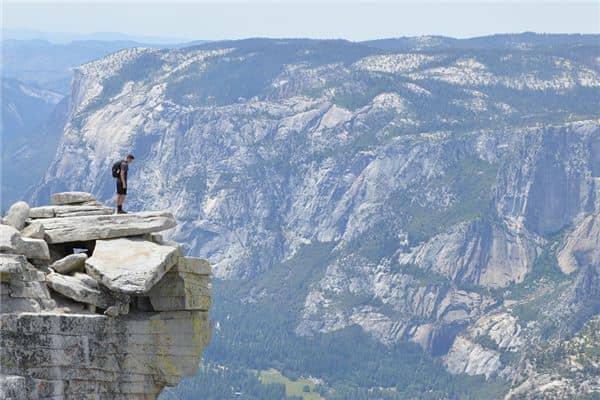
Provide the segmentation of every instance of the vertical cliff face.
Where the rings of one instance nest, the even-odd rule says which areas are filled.
[[[53,194],[53,205],[31,208],[23,201],[12,206],[0,226],[0,366],[0,396],[4,399],[155,399],[164,387],[177,385],[181,376],[194,374],[210,338],[208,311],[210,304],[210,266],[205,260],[185,257],[179,244],[165,240],[156,232],[175,227],[173,215],[163,212],[152,212],[115,215],[112,210],[97,202],[87,192]]]

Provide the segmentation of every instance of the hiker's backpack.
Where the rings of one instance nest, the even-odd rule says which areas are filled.
[[[116,161],[112,166],[112,175],[114,178],[118,178],[120,176],[121,168],[121,162],[123,161]]]

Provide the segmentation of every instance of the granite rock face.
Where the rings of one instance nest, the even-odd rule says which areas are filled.
[[[600,214],[585,216],[576,228],[567,237],[563,248],[558,255],[558,264],[564,274],[570,274],[577,270],[579,266],[591,265],[596,266],[600,265]]]
[[[97,284],[94,286],[88,281],[77,277],[64,275],[56,273],[51,273],[46,276],[46,281],[49,287],[55,291],[67,297],[76,301],[105,309],[109,307],[110,299],[102,293]]]
[[[203,310],[207,309],[211,306],[210,287],[210,267],[207,261],[193,258],[183,257],[179,257],[177,265],[169,270],[161,280],[149,292],[150,301],[154,309],[160,311],[169,311],[181,309],[192,310],[196,309]]]
[[[502,360],[501,355],[510,353],[515,354],[522,349],[525,345],[521,327],[514,316],[506,312],[485,315],[457,337],[443,360],[448,371],[454,374],[462,373],[470,375],[483,375],[487,377],[499,375],[510,375],[512,371]]]
[[[534,239],[525,232],[511,232],[502,226],[484,221],[461,223],[449,231],[437,235],[424,244],[417,247],[410,253],[402,253],[399,257],[400,264],[414,264],[419,265],[423,268],[437,272],[456,282],[465,283],[474,283],[489,287],[504,287],[513,282],[521,282],[529,270],[538,252]]]
[[[199,365],[203,350],[209,342],[211,329],[207,314],[210,307],[210,266],[207,261],[183,256],[179,244],[165,241],[158,235],[141,235],[175,226],[175,220],[167,213],[133,213],[126,216],[71,216],[76,213],[87,213],[90,207],[107,208],[99,204],[90,205],[94,200],[90,193],[64,193],[53,197],[53,202],[61,205],[32,208],[22,230],[38,231],[48,221],[49,230],[61,238],[60,245],[49,243],[53,253],[72,252],[50,263],[49,245],[44,239],[28,239],[12,226],[0,224],[0,398],[13,400],[38,399],[152,399],[157,397],[164,387],[177,385],[181,377],[194,374]],[[60,207],[69,207],[68,213],[57,212]],[[86,250],[75,254],[75,249]]]
[[[118,238],[120,239],[100,240],[96,241],[96,245],[93,256],[86,261],[86,270],[89,275],[94,277],[109,288],[128,294],[143,294],[152,288],[170,268],[176,264],[179,253],[178,249],[174,247],[161,245],[138,238]]]
[[[50,265],[50,268],[61,274],[65,274],[81,270],[83,270],[88,256],[84,253],[79,253],[77,254],[71,254],[64,257],[56,261]]]
[[[22,237],[19,231],[8,225],[0,225],[0,253],[22,254],[31,259],[46,260],[50,259],[49,251],[47,243],[41,239],[34,239]]]
[[[53,205],[62,205],[75,204],[82,203],[95,200],[93,196],[89,193],[85,192],[72,191],[68,192],[55,193],[51,195],[51,201]]]
[[[33,219],[60,217],[94,215],[109,215],[114,213],[114,209],[98,204],[87,204],[75,205],[69,204],[71,205],[59,205],[35,207],[29,210],[29,217]]]
[[[6,223],[20,230],[25,226],[25,222],[28,216],[29,212],[29,206],[26,202],[20,201],[10,207],[7,213],[6,219]]]
[[[38,223],[32,223],[28,225],[21,231],[21,236],[24,237],[38,239],[43,239],[44,237],[44,229],[42,225]]]
[[[131,236],[160,231],[175,227],[176,223],[172,214],[167,212],[139,212],[141,213],[102,215],[92,215],[59,217],[39,219],[39,223],[45,228],[45,238],[48,243],[60,243],[114,238]]]

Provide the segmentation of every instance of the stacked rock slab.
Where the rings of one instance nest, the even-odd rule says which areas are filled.
[[[210,289],[210,267],[207,261],[183,256],[182,245],[164,240],[157,232],[174,227],[176,223],[172,215],[166,212],[145,212],[117,215],[83,191],[52,194],[52,205],[32,208],[20,201],[2,221],[0,231],[0,399],[155,399],[164,387],[177,385],[181,376],[194,375],[210,336],[208,310],[211,304]],[[23,210],[28,211],[24,221]]]

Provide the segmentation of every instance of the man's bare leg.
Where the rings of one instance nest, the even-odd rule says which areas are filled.
[[[122,208],[124,197],[123,195],[119,194],[117,194],[117,202],[116,200],[117,206],[117,211],[120,208]]]

